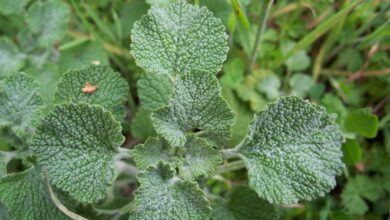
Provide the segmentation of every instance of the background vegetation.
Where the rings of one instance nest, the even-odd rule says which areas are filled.
[[[263,108],[266,103],[280,96],[292,94],[304,97],[327,108],[329,112],[337,114],[337,120],[347,138],[343,148],[346,167],[342,176],[338,177],[338,185],[329,195],[315,201],[287,206],[281,210],[283,219],[389,219],[390,195],[390,7],[390,1],[320,0],[279,1],[261,0],[194,0],[194,4],[205,6],[223,21],[229,36],[230,53],[219,76],[224,95],[236,113],[236,120],[230,145],[235,146],[246,133],[253,113]],[[164,4],[170,0],[97,0],[93,1],[61,0],[40,1],[36,0],[0,0],[0,79],[15,71],[21,70],[34,77],[40,85],[40,90],[46,104],[51,106],[53,91],[60,76],[68,70],[90,64],[109,64],[127,79],[131,89],[127,105],[127,118],[124,123],[126,140],[125,147],[130,148],[152,134],[153,130],[142,112],[138,110],[137,79],[143,74],[129,53],[130,33],[133,23],[143,15],[154,4]],[[110,213],[132,200],[132,191],[138,182],[124,172],[114,187],[115,202],[103,202],[92,207],[79,207],[79,212],[92,218],[110,219]],[[224,197],[228,190],[245,182],[246,170],[225,171],[223,165],[216,174],[204,184],[206,190]],[[10,151],[22,142],[3,129],[0,134],[0,150]],[[24,169],[20,160],[13,160],[8,167],[9,172]],[[84,210],[94,210],[93,214]]]

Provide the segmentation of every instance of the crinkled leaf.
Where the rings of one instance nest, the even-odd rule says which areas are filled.
[[[133,151],[132,155],[134,160],[136,164],[139,169],[144,170],[151,166],[155,166],[161,161],[172,164],[170,165],[176,168],[181,161],[182,163],[182,159],[176,154],[178,149],[171,146],[161,137],[152,137],[147,139],[147,141],[143,144],[136,145],[135,149]]]
[[[141,107],[147,111],[147,112],[151,112],[155,110],[168,104],[172,94],[173,86],[168,74],[162,74],[157,75],[152,73],[143,74],[137,83],[138,92],[139,98],[141,102]]]
[[[226,216],[230,220],[274,220],[279,219],[279,214],[275,207],[264,200],[259,198],[257,194],[249,188],[241,186],[236,188],[233,192],[228,203],[223,207],[219,207],[219,209],[215,209],[213,213],[213,220],[226,220]]]
[[[17,0],[13,1],[7,0],[0,0],[0,13],[7,15],[17,13],[21,13],[24,7],[25,7],[28,2],[28,0]]]
[[[227,37],[224,27],[219,19],[214,17],[212,13],[205,7],[200,7],[188,4],[184,0],[180,0],[163,8],[153,7],[148,14],[135,23],[132,32],[132,53],[135,58],[137,64],[148,72],[162,73],[174,75],[181,74],[186,74],[195,70],[206,71],[216,73],[221,69],[222,65],[226,58],[228,49],[227,42]]]
[[[34,130],[34,126],[41,116],[41,110],[44,103],[38,93],[38,86],[31,78],[23,73],[17,73],[9,76],[2,81],[0,81],[0,127],[4,126],[11,127],[13,132],[20,137],[24,137],[31,134]]]
[[[156,165],[161,161],[168,163],[174,168],[178,168],[180,176],[185,179],[191,180],[202,175],[206,176],[214,171],[222,161],[222,155],[203,139],[199,138],[194,135],[187,135],[187,141],[183,147],[171,147],[162,137],[150,138],[144,143],[136,146],[133,152],[133,158],[139,168],[143,170],[151,166]]]
[[[349,180],[345,186],[341,195],[342,202],[348,212],[353,214],[357,214],[361,215],[368,211],[368,206],[364,200],[364,199],[368,199],[370,201],[374,202],[384,193],[380,181],[374,181],[379,179],[371,179],[366,176],[360,175],[354,178]]]
[[[323,195],[336,185],[335,176],[341,173],[343,167],[341,146],[343,138],[338,126],[334,122],[334,117],[327,114],[324,108],[309,103],[298,97],[282,97],[275,102],[268,105],[267,109],[256,114],[249,131],[248,137],[238,146],[237,151],[243,159],[248,169],[249,184],[251,188],[255,190],[261,198],[265,198],[270,202],[287,204],[296,202],[303,199],[310,200]]]
[[[119,146],[123,143],[124,139],[121,133],[121,125],[113,117],[111,113],[104,111],[102,107],[98,106],[91,106],[87,104],[63,104],[56,107],[43,121],[34,138],[31,147],[39,163],[48,171],[50,182],[60,189],[69,193],[72,197],[81,202],[91,203],[103,198],[106,195],[107,189],[112,183],[116,175],[116,170],[114,166],[114,156],[117,154]]]
[[[231,128],[234,122],[234,114],[226,102],[221,95],[221,89],[215,76],[209,73],[203,72],[195,72],[177,77],[173,96],[168,106],[159,109],[152,113],[152,120],[158,133],[162,135],[168,142],[174,146],[183,146],[186,141],[186,133],[191,132],[197,132],[199,137],[203,137],[215,143],[224,143],[231,135]]]
[[[175,176],[175,171],[167,164],[161,163],[156,167],[151,167],[138,175],[138,179],[141,185],[135,193],[134,206],[130,213],[130,220],[147,219],[151,220],[156,219],[163,219],[178,220],[185,219],[200,220],[209,219],[211,210],[209,206],[209,203],[195,182],[184,181]]]
[[[55,96],[55,101],[65,103],[69,102],[76,103],[86,103],[100,105],[113,114],[118,121],[122,121],[125,115],[124,104],[129,93],[129,88],[127,82],[121,76],[119,73],[115,72],[107,66],[92,65],[79,70],[72,70],[64,74],[58,84]],[[85,93],[81,90],[86,87],[86,83],[90,83],[93,86],[97,87],[95,91],[91,93]]]
[[[8,212],[5,206],[0,202],[0,219],[3,220],[9,220],[10,218],[8,214]]]
[[[51,200],[47,184],[45,180],[40,176],[39,171],[34,168],[30,168],[30,169],[20,173],[12,174],[0,179],[0,200],[4,205],[7,208],[9,216],[13,219],[30,220],[55,219],[57,220],[68,219],[54,204]]]
[[[60,40],[66,35],[67,31],[67,24],[70,18],[70,7],[64,2],[56,0],[43,2],[38,1],[33,4],[29,9],[27,17],[28,24],[30,28],[35,34],[39,35],[39,44],[42,46],[52,46],[55,42]]]
[[[24,54],[19,52],[19,50],[15,44],[12,41],[5,37],[1,37],[0,40],[0,79],[5,77],[10,74],[15,72],[22,68],[24,66],[25,56]]]
[[[215,171],[218,165],[222,163],[222,155],[209,144],[205,139],[199,138],[194,135],[187,136],[187,141],[184,147],[184,159],[183,163],[179,167],[179,172],[180,176],[186,179],[190,180],[202,175],[206,176]]]
[[[156,132],[154,128],[150,117],[150,113],[145,111],[144,109],[139,109],[136,113],[132,119],[131,124],[131,134],[138,139],[142,140],[146,140],[147,138],[152,136],[156,136]]]

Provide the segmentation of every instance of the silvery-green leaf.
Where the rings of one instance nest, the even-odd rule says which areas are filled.
[[[183,219],[200,220],[209,219],[211,210],[210,209],[209,203],[195,182],[184,181],[174,175],[176,171],[167,164],[163,163],[159,163],[156,167],[151,167],[138,175],[138,179],[141,185],[135,193],[135,199],[133,202],[133,208],[130,213],[130,220],[146,219],[151,220],[162,220],[160,219],[179,220]]]
[[[224,27],[219,19],[214,17],[212,13],[205,7],[200,7],[189,4],[184,0],[180,0],[175,3],[162,7],[154,7],[144,16],[138,21],[134,25],[131,36],[132,39],[131,50],[137,64],[148,72],[169,74],[174,76],[179,75],[186,74],[195,70],[207,71],[215,74],[221,69],[222,65],[226,58],[228,49],[227,42],[227,37]]]
[[[156,136],[156,132],[154,128],[150,117],[150,113],[145,111],[144,109],[139,109],[135,114],[131,122],[131,134],[136,138],[141,140],[145,140],[149,137]]]
[[[29,8],[27,16],[27,20],[29,27],[33,33],[38,35],[39,39],[39,44],[42,46],[52,46],[55,42],[60,40],[66,35],[67,31],[67,25],[70,18],[70,8],[67,3],[57,0],[47,1],[45,2],[37,1]]]
[[[108,66],[93,65],[77,70],[72,70],[64,74],[58,83],[57,90],[55,94],[55,100],[59,103],[86,103],[100,105],[113,114],[117,120],[121,122],[125,116],[125,111],[124,104],[129,93],[129,87],[126,81],[119,73],[115,72]],[[88,82],[92,87],[96,85],[96,90],[90,93],[84,92],[81,90],[85,87]]]
[[[7,173],[7,153],[5,152],[0,151],[0,178],[6,175]]]
[[[123,142],[124,138],[121,133],[121,124],[115,120],[110,112],[105,111],[102,107],[85,104],[63,104],[57,106],[43,121],[34,138],[31,147],[35,156],[37,157],[37,162],[47,170],[50,182],[58,188],[66,192],[75,199],[81,202],[92,203],[104,198],[115,177],[117,172],[114,166],[115,157],[118,152],[118,149]]]
[[[5,37],[1,37],[0,40],[0,79],[5,77],[12,73],[16,72],[17,71],[23,67],[25,62],[25,55],[21,53],[17,47],[12,41]]]
[[[21,173],[10,174],[7,176],[0,179],[0,201],[6,208],[11,219],[26,220],[38,220],[49,219],[64,220],[69,218],[62,213],[54,204],[51,200],[47,184],[44,178],[39,174],[39,170],[35,168],[31,168]]]
[[[202,137],[214,143],[224,143],[231,135],[231,128],[234,122],[234,114],[226,102],[222,97],[221,93],[221,89],[216,78],[213,74],[204,72],[193,72],[178,77],[175,82],[174,93],[168,106],[158,109],[152,113],[152,120],[156,129],[158,134],[162,135],[172,146],[183,146],[186,142],[186,133],[197,133],[199,137]]]
[[[33,133],[35,129],[34,127],[42,115],[42,110],[43,102],[38,91],[39,88],[32,78],[22,73],[16,73],[9,76],[0,82],[0,127],[10,127],[14,133],[20,137],[24,137]]]
[[[328,114],[324,108],[309,103],[298,97],[282,97],[275,102],[270,104],[266,109],[256,114],[247,137],[236,149],[240,157],[242,157],[248,169],[249,186],[257,192],[260,197],[265,199],[272,203],[281,203],[285,204],[294,203],[300,200],[310,200],[322,196],[336,185],[335,175],[341,174],[343,167],[341,146],[343,141],[343,137],[338,126],[334,121],[334,117]]]
[[[21,13],[28,2],[28,0],[17,0],[13,1],[7,0],[0,0],[0,13],[1,13],[5,15],[20,13]]]

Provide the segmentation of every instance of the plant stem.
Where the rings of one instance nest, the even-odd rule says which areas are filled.
[[[260,11],[260,17],[255,40],[253,47],[252,54],[251,52],[250,62],[248,68],[248,73],[251,74],[253,70],[254,65],[256,61],[258,54],[259,47],[265,31],[267,23],[269,13],[274,1],[275,0],[268,0],[268,5],[264,4],[261,10]]]
[[[235,148],[230,148],[232,149],[225,149],[221,151],[222,154],[224,159],[238,158],[239,157],[237,152]]]
[[[215,175],[224,173],[232,171],[239,170],[245,168],[245,164],[243,160],[238,160],[240,161],[236,161],[229,163],[225,164],[219,167],[219,169],[213,174]]]

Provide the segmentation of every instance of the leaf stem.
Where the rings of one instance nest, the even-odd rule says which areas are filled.
[[[251,52],[250,62],[248,68],[248,73],[251,74],[253,70],[254,65],[256,61],[258,54],[259,47],[265,31],[267,23],[269,13],[273,4],[274,0],[268,0],[268,3],[266,7],[265,8],[265,3],[263,6],[261,10],[260,11],[260,17],[255,40],[253,47],[252,54]]]
[[[239,154],[238,154],[236,149],[234,148],[230,148],[232,149],[227,149],[221,150],[221,152],[223,156],[224,159],[226,159],[239,158]]]
[[[215,175],[216,175],[232,171],[239,170],[245,168],[245,164],[243,160],[238,160],[240,161],[236,161],[222,165],[219,168],[214,174]]]

